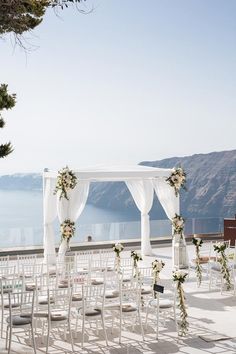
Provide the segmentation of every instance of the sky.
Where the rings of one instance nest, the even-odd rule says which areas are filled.
[[[21,49],[14,46],[8,37],[0,39],[0,83],[8,83],[9,91],[17,93],[17,104],[11,111],[3,112],[7,125],[0,132],[0,144],[11,140],[15,152],[0,161],[0,174],[23,172],[40,172],[46,167],[56,171],[67,165],[72,168],[100,165],[136,164],[144,160],[159,160],[164,158],[235,149],[236,141],[236,0],[131,0],[87,0],[86,7],[94,10],[85,16],[74,9],[59,11],[59,16],[49,9],[41,25],[26,37],[34,48],[27,54]]]

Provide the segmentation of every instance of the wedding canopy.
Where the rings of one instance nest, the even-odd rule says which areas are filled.
[[[112,182],[121,181],[125,182],[141,214],[141,251],[142,255],[151,255],[152,251],[150,241],[150,235],[149,212],[152,206],[154,193],[155,192],[170,221],[176,214],[179,214],[179,196],[175,194],[174,188],[169,185],[166,180],[174,170],[137,165],[133,166],[97,167],[78,170],[72,170],[77,178],[77,183],[74,189],[69,190],[68,195],[68,200],[64,198],[60,199],[58,193],[56,196],[54,193],[58,173],[45,169],[43,174],[44,212],[44,256],[50,263],[54,263],[55,259],[55,245],[53,223],[58,215],[60,223],[67,219],[75,222],[83,211],[86,203],[89,191],[89,186],[91,182]],[[65,248],[59,251],[64,252]]]

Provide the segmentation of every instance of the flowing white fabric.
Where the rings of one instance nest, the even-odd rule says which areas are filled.
[[[74,189],[71,190],[67,193],[69,200],[63,198],[59,198],[60,194],[58,191],[57,196],[57,212],[60,223],[63,223],[67,219],[73,222],[77,222],[76,221],[82,212],[85,206],[87,199],[89,191],[89,181],[83,181],[79,180],[76,185]],[[67,247],[67,241],[63,240],[59,248],[59,257],[63,260]]]
[[[55,179],[45,178],[44,183],[44,194],[43,198],[44,210],[44,263],[55,264],[56,260],[55,245],[53,222],[57,218],[56,199],[56,195],[53,194],[55,187]]]
[[[148,214],[152,206],[153,202],[153,186],[151,180],[135,180],[133,181],[126,181],[126,184],[134,200],[136,205],[141,213],[141,253],[143,256],[148,255],[152,255],[152,252],[150,240],[150,227],[149,216]]]
[[[179,203],[179,196],[175,196],[174,188],[170,186],[167,182],[165,177],[159,177],[153,180],[153,186],[157,196],[167,216],[171,221],[175,214],[179,214],[180,210]]]
[[[159,200],[168,218],[172,221],[173,217],[175,217],[175,214],[180,214],[180,205],[179,194],[177,197],[175,194],[174,188],[167,183],[166,178],[161,177],[157,177],[159,178],[154,179],[153,182],[154,189]],[[172,230],[173,237],[172,242],[172,253],[173,267],[175,263],[174,249],[175,243],[179,243],[179,235],[174,235],[173,232],[173,227]],[[187,251],[186,249],[186,256],[185,258],[188,263],[188,258]],[[184,235],[183,236],[183,241],[186,246],[186,243]]]

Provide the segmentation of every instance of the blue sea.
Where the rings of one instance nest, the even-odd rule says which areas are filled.
[[[42,245],[43,241],[43,203],[42,192],[22,191],[10,191],[0,190],[0,248],[38,245]],[[88,235],[91,235],[93,241],[99,241],[140,238],[140,214],[138,209],[136,213],[126,212],[97,208],[91,205],[87,204],[83,212],[77,221],[76,226],[76,233],[73,242],[77,243],[86,241]],[[206,219],[191,219],[187,220],[185,230],[187,234],[197,233],[220,232],[222,228],[222,220],[219,218],[210,218]],[[171,225],[169,220],[151,220],[150,226],[151,230],[151,237],[166,236],[171,235]],[[59,222],[57,219],[54,224],[57,242],[60,243]]]

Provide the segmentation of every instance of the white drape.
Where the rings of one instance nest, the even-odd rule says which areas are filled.
[[[153,202],[153,186],[151,180],[135,180],[133,181],[126,181],[126,184],[134,200],[136,205],[141,213],[141,253],[144,257],[144,255],[152,255],[152,251],[150,241],[150,229],[149,216],[148,214],[152,206]]]
[[[69,200],[63,198],[59,199],[59,191],[57,194],[57,212],[60,223],[63,223],[65,219],[70,219],[70,221],[76,222],[76,221],[82,212],[85,206],[87,199],[89,191],[89,181],[84,181],[79,180],[76,185],[74,189],[68,192],[68,196]],[[59,256],[63,258],[65,254],[67,248],[67,244],[66,240],[63,240],[59,248]]]
[[[153,180],[153,183],[154,189],[159,200],[168,218],[172,221],[173,218],[177,213],[179,216],[180,212],[180,206],[179,195],[177,196],[175,195],[174,188],[167,183],[166,178],[160,177],[156,178],[158,179]],[[179,242],[180,235],[173,235],[172,246],[172,253],[173,267],[175,263],[174,250],[174,246],[175,242]],[[186,261],[188,264],[188,259],[187,250],[186,251]],[[186,246],[186,243],[184,235],[183,236],[183,241]],[[172,229],[172,234],[173,234],[173,227]]]
[[[175,214],[179,214],[180,210],[179,203],[179,195],[177,196],[175,195],[174,188],[169,185],[166,180],[166,177],[159,177],[153,180],[153,186],[157,196],[167,216],[171,221]]]
[[[54,179],[46,178],[44,182],[44,193],[43,197],[44,211],[44,263],[54,264],[56,262],[55,243],[54,235],[53,222],[56,218],[57,214],[56,203],[56,195],[53,194],[55,187],[55,181]]]

